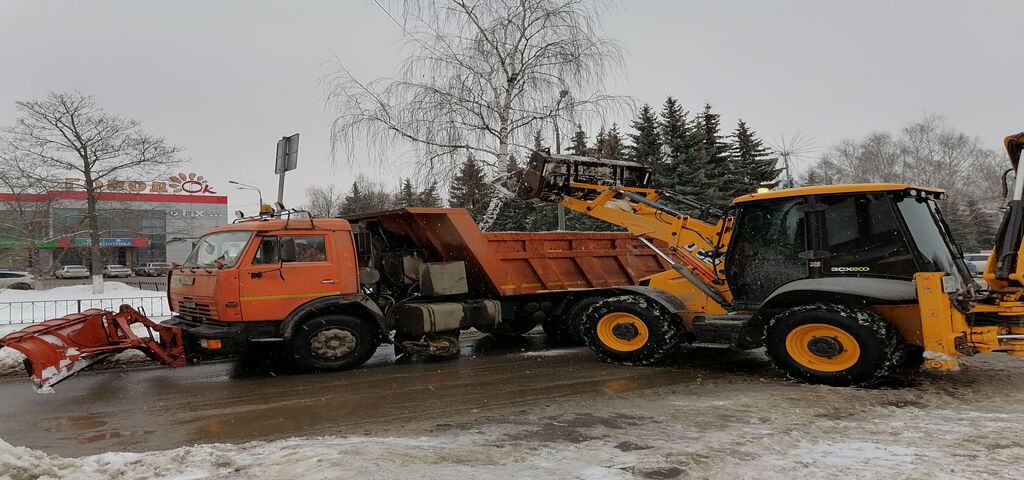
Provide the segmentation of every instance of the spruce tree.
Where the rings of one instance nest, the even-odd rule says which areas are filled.
[[[572,142],[567,150],[571,155],[586,156],[590,154],[587,143],[587,136],[581,125],[577,124],[577,128],[572,137]]]
[[[743,120],[739,120],[737,127],[733,134],[732,155],[732,162],[738,181],[735,188],[730,192],[733,197],[751,193],[763,185],[773,187],[778,183],[778,177],[782,169],[777,168],[778,160]]]
[[[411,207],[418,206],[418,199],[410,178],[405,178],[397,196],[396,201],[398,207]]]
[[[423,207],[434,208],[442,207],[441,200],[437,193],[437,186],[436,181],[431,181],[428,186],[419,192],[417,202],[417,206]]]
[[[491,198],[492,192],[484,171],[475,160],[470,154],[462,165],[449,190],[449,207],[464,208],[468,210],[476,221],[480,221],[485,214]]]
[[[624,146],[620,132],[616,123],[613,123],[611,127],[607,132],[602,145],[600,146],[601,150],[601,158],[612,159],[619,159],[623,157]]]
[[[635,132],[628,135],[632,143],[626,147],[627,156],[629,160],[643,164],[653,169],[655,177],[660,177],[664,172],[664,165],[662,153],[662,146],[656,114],[649,104],[645,103],[632,123],[632,127]]]
[[[341,211],[342,215],[350,215],[366,211],[366,198],[357,182],[353,182],[350,192],[345,198]]]
[[[664,102],[659,121],[659,129],[661,136],[661,142],[665,151],[665,156],[671,161],[678,159],[689,159],[691,152],[692,141],[687,120],[687,112],[680,106],[675,98],[668,96]]]
[[[504,199],[500,212],[488,231],[527,231],[530,220],[535,213],[533,205],[526,201],[515,198]],[[502,182],[503,187],[513,193],[518,194],[521,186],[523,173],[515,155],[511,153],[505,171],[507,175]]]
[[[533,141],[534,141],[534,150],[538,151],[542,149],[543,145],[544,139],[540,130],[537,130],[535,133]]]
[[[590,156],[601,158],[607,142],[607,137],[605,127],[601,126],[595,137],[595,141],[593,146],[590,150]]]
[[[683,193],[696,198],[700,201],[720,207],[727,205],[731,200],[731,194],[735,189],[736,183],[740,181],[731,163],[730,146],[720,133],[720,116],[713,112],[710,104],[706,103],[702,112],[697,116],[692,135],[695,150],[692,165],[676,165],[675,176],[676,184]]]

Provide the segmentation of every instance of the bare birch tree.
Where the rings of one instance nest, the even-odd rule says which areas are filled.
[[[409,0],[390,3],[401,11],[401,24],[407,36],[407,54],[395,77],[362,82],[339,61],[336,72],[324,79],[329,103],[338,113],[333,123],[333,144],[355,152],[355,146],[369,145],[383,155],[396,142],[410,142],[422,159],[419,165],[430,177],[448,179],[459,162],[458,153],[472,153],[493,172],[502,170],[513,147],[529,148],[530,137],[540,128],[570,119],[573,125],[587,115],[599,114],[623,105],[625,99],[604,93],[604,80],[621,71],[622,57],[618,45],[601,33],[599,6],[583,0]],[[500,199],[494,199],[492,210],[500,208]]]
[[[942,205],[947,221],[966,245],[989,245],[998,219],[997,210],[1002,203],[1002,172],[1009,166],[1003,154],[985,146],[980,139],[970,136],[951,127],[940,117],[932,115],[908,124],[900,133],[874,132],[859,140],[845,140],[829,149],[818,162],[810,167],[802,176],[802,184],[864,183],[904,183],[942,188],[948,192],[949,200]]]
[[[341,212],[345,202],[345,195],[334,183],[330,183],[323,186],[310,186],[306,191],[306,202],[304,208],[315,216],[322,217],[332,217],[337,215]]]
[[[180,163],[180,148],[169,144],[162,138],[144,132],[137,121],[120,117],[106,111],[98,105],[93,97],[78,92],[68,93],[51,92],[45,98],[15,102],[20,115],[14,125],[3,130],[5,148],[16,158],[22,173],[31,177],[34,169],[80,176],[86,196],[86,226],[89,232],[91,265],[94,290],[102,291],[102,266],[98,212],[99,196],[104,184],[120,178],[144,179],[161,177],[170,167]]]

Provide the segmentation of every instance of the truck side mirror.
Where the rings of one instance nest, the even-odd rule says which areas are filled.
[[[282,263],[289,262],[294,262],[296,258],[296,248],[295,239],[292,237],[281,237],[280,239],[279,258]]]

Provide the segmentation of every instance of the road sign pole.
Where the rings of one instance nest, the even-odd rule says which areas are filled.
[[[284,137],[278,141],[275,168],[275,173],[279,174],[279,180],[277,200],[279,204],[283,205],[284,190],[285,182],[285,175],[287,171],[295,169],[297,165],[298,143],[299,133],[288,137]]]
[[[282,170],[279,174],[279,182],[278,189],[277,202],[283,204],[283,195],[285,183],[285,176],[286,172]]]

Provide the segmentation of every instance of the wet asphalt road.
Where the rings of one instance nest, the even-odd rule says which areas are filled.
[[[583,398],[589,401],[628,392],[693,382],[700,372],[690,369],[624,367],[601,363],[585,348],[551,350],[543,334],[535,333],[518,340],[476,335],[462,341],[462,356],[456,360],[395,363],[389,346],[383,346],[365,367],[353,371],[318,374],[282,374],[255,371],[235,363],[204,364],[178,369],[155,367],[84,372],[56,387],[57,394],[36,395],[26,378],[0,378],[0,437],[8,442],[66,456],[77,456],[113,451],[151,451],[199,443],[224,442],[233,443],[301,436],[332,435],[394,435],[415,434],[446,423],[464,422],[478,416],[499,417],[513,411]],[[763,373],[767,366],[755,361],[748,366]]]

